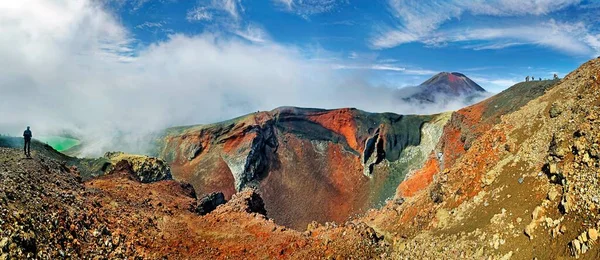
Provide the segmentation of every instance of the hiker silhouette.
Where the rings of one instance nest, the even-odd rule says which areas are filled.
[[[24,139],[24,152],[27,157],[31,157],[30,147],[31,145],[32,133],[29,126],[26,127],[28,128],[24,131],[23,135]]]

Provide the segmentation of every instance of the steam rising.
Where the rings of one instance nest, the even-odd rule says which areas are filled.
[[[17,1],[0,1],[0,106],[0,134],[20,135],[26,125],[31,125],[34,135],[72,134],[87,144],[81,155],[97,155],[109,150],[144,152],[148,147],[147,135],[170,126],[215,122],[260,110],[270,110],[279,106],[319,107],[323,108],[354,107],[373,112],[417,113],[422,114],[456,109],[465,105],[459,102],[446,102],[424,106],[407,103],[400,98],[403,94],[393,88],[371,86],[364,78],[340,73],[327,64],[307,59],[299,49],[274,43],[254,44],[217,33],[205,33],[198,35],[173,34],[165,41],[142,47],[119,21],[95,1],[21,0]]]

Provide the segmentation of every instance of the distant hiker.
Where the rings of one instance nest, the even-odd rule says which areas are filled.
[[[542,78],[540,76],[539,81],[542,81]]]
[[[32,133],[29,126],[26,127],[28,128],[24,131],[23,135],[24,139],[24,152],[27,157],[31,157],[30,149],[32,136]]]
[[[556,74],[554,74],[553,77],[554,80],[557,80],[558,79],[558,75]]]
[[[529,78],[531,77],[527,76],[526,78],[526,82],[529,82]]]

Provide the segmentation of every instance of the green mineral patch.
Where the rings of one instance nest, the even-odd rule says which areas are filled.
[[[40,142],[45,143],[49,145],[56,150],[60,152],[65,151],[75,146],[80,144],[80,141],[76,139],[59,136],[42,136],[40,137],[36,137]]]

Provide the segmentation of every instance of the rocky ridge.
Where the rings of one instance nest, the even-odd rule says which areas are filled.
[[[408,195],[400,193],[404,202],[400,205],[389,204],[382,210],[371,214],[365,219],[377,230],[394,238],[395,257],[410,258],[417,257],[451,259],[457,258],[542,259],[576,257],[590,259],[599,258],[596,244],[598,225],[598,159],[597,154],[598,138],[597,109],[600,104],[597,98],[600,93],[600,59],[595,59],[585,64],[552,87],[547,89],[543,95],[525,104],[518,109],[489,122],[488,126],[481,128],[485,112],[479,104],[459,111],[467,119],[477,121],[477,127],[467,129],[475,134],[468,147],[458,146],[461,152],[452,159],[444,158],[445,169],[434,169],[429,183]],[[451,134],[458,124],[445,130],[443,141],[448,144],[452,142],[466,143],[460,140],[464,129]]]
[[[247,187],[255,188],[263,195],[269,216],[284,225],[301,229],[314,220],[323,223],[329,221],[342,221],[369,208],[378,206],[394,195],[396,187],[410,171],[421,166],[429,152],[416,147],[432,149],[440,135],[422,137],[420,129],[440,129],[448,118],[445,114],[430,116],[405,116],[388,113],[376,114],[353,109],[324,110],[283,107],[272,111],[260,112],[216,124],[173,128],[168,130],[158,143],[157,156],[165,159],[171,166],[174,178],[192,183],[200,195],[222,191],[226,199]],[[325,203],[316,206],[301,198],[313,196]],[[311,192],[305,186],[314,187]],[[442,131],[427,131],[438,133]]]
[[[151,259],[164,258],[187,259],[272,258],[294,258],[298,259],[323,258],[377,258],[387,254],[389,248],[386,243],[374,235],[374,231],[363,224],[350,222],[339,225],[316,226],[309,232],[294,231],[275,224],[264,215],[264,207],[258,194],[254,190],[246,189],[232,197],[230,201],[205,216],[200,216],[190,211],[190,207],[197,203],[194,190],[189,184],[168,180],[149,183],[141,183],[127,163],[120,162],[108,174],[83,182],[75,169],[42,155],[33,159],[23,159],[19,150],[0,147],[0,259],[22,259],[26,258],[53,259],[73,258],[78,259],[98,258],[125,259]]]

